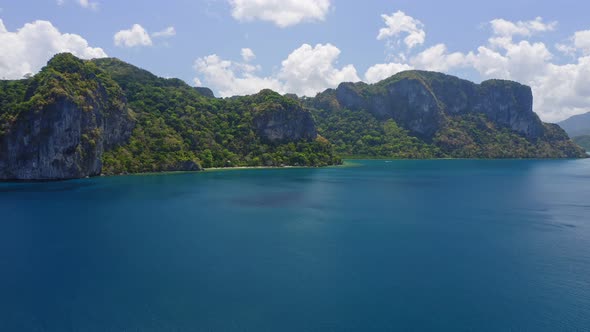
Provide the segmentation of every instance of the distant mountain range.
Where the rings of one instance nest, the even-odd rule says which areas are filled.
[[[563,121],[558,123],[568,134],[572,139],[576,143],[588,151],[590,151],[590,112],[582,114],[573,116]]]
[[[590,112],[582,114],[573,116],[565,120],[558,123],[568,134],[571,137],[581,136],[586,135],[590,135]]]
[[[85,61],[66,53],[57,55],[34,77],[12,81],[0,81],[0,180],[51,180],[110,174],[196,170],[209,167],[298,165],[303,166],[323,166],[341,163],[341,157],[384,158],[573,158],[587,156],[558,125],[544,124],[532,110],[533,99],[530,87],[512,81],[492,80],[478,84],[435,72],[415,71],[402,72],[376,84],[343,83],[312,98],[283,95],[266,89],[255,95],[219,99],[208,88],[194,88],[177,79],[165,79],[114,58]]]

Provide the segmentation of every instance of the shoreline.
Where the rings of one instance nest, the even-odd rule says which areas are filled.
[[[202,170],[194,171],[170,171],[148,172],[121,174],[102,174],[94,176],[90,176],[79,178],[57,179],[39,179],[23,180],[17,179],[7,180],[0,180],[0,184],[15,183],[47,183],[98,178],[105,177],[138,176],[169,175],[180,174],[195,174],[211,172],[236,171],[242,170],[297,169],[314,169],[337,168],[351,168],[360,166],[359,161],[372,161],[395,162],[418,161],[510,161],[550,161],[583,160],[590,159],[590,152],[588,158],[442,158],[420,159],[368,158],[352,158],[342,159],[343,163],[338,165],[318,166],[249,166],[219,167],[203,168]]]

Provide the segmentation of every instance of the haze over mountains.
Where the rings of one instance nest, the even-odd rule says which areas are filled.
[[[559,123],[559,124],[568,134],[575,142],[584,148],[588,151],[590,151],[590,112],[582,114],[573,116]]]

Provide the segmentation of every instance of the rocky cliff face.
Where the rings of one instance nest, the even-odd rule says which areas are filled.
[[[479,85],[451,76],[432,72],[408,71],[397,75],[374,85],[368,85],[364,83],[343,83],[334,91],[324,92],[328,94],[334,93],[340,108],[358,110],[367,110],[381,119],[392,119],[422,138],[432,138],[444,123],[445,116],[472,113],[483,113],[496,123],[509,128],[532,140],[543,135],[543,124],[532,109],[533,101],[532,90],[528,87],[512,81],[490,80]]]
[[[71,88],[67,76],[55,73],[48,67],[48,76],[40,75],[37,81],[32,82],[23,107],[8,130],[0,138],[0,180],[48,180],[78,178],[100,174],[102,166],[102,155],[105,150],[119,145],[127,141],[133,128],[133,122],[129,114],[124,98],[119,95],[118,100],[112,100],[115,96],[106,89],[114,89],[97,78],[88,86],[95,88],[78,93],[67,91]],[[57,62],[65,59],[57,58]],[[42,100],[39,94],[44,94]],[[82,82],[73,82],[77,85]]]
[[[301,141],[310,141],[316,139],[317,132],[314,120],[310,112],[303,109],[299,103],[295,100],[281,97],[277,94],[269,90],[264,90],[259,94],[260,98],[271,97],[271,101],[264,102],[256,107],[253,122],[257,135],[266,141],[274,143]]]
[[[114,115],[105,117],[100,109],[93,111],[85,111],[70,100],[60,97],[53,103],[48,105],[40,110],[21,113],[12,127],[7,134],[0,138],[0,179],[23,180],[44,180],[76,178],[99,175],[102,167],[101,158],[105,147],[111,147],[126,141],[130,135],[133,123],[125,116],[125,112],[114,112]]]
[[[374,157],[411,158],[541,158],[584,157],[584,152],[570,140],[560,127],[542,123],[534,112],[531,88],[514,82],[493,80],[477,84],[439,73],[416,71],[403,72],[376,84],[343,83],[312,98],[299,99],[296,95],[282,96],[268,89],[251,96],[216,99],[209,89],[191,87],[179,79],[164,79],[116,59],[83,61],[69,54],[56,55],[34,78],[15,81],[0,81],[0,180],[47,180],[77,178],[96,175],[179,170],[199,170],[201,162],[208,167],[230,165],[325,165],[337,163],[339,159],[334,153],[335,149],[343,154]],[[127,99],[135,111],[128,110]]]
[[[530,87],[514,82],[502,80],[490,80],[478,84],[440,73],[420,71],[405,71],[375,84],[357,83],[342,83],[335,89],[329,89],[313,98],[304,99],[305,103],[315,109],[316,115],[343,123],[347,120],[338,119],[340,113],[351,119],[355,117],[346,111],[368,113],[377,120],[383,123],[391,119],[413,136],[430,145],[440,148],[440,152],[430,151],[426,154],[447,156],[488,158],[505,157],[584,157],[583,152],[572,142],[559,127],[549,126],[542,122],[533,110],[533,97]],[[364,151],[371,150],[370,145],[379,144],[379,140],[369,138],[382,129],[378,128],[372,133],[367,132],[362,136],[363,140],[346,143],[359,146],[357,150]],[[331,140],[338,140],[329,130],[343,132],[344,127],[329,126],[327,131],[323,130],[319,133]],[[520,142],[519,138],[524,138],[527,142]],[[514,148],[518,146],[526,146],[526,148]],[[509,135],[515,135],[508,140]]]

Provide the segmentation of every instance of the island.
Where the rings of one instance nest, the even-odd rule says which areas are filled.
[[[20,80],[0,81],[0,180],[55,180],[81,178],[90,176],[172,171],[195,171],[213,167],[261,166],[323,166],[340,164],[343,157],[384,158],[581,158],[587,156],[558,125],[543,123],[533,110],[533,96],[529,87],[511,81],[491,80],[478,84],[440,73],[420,71],[405,71],[375,84],[343,83],[314,97],[300,97],[291,94],[281,95],[268,89],[253,95],[217,99],[208,88],[192,87],[178,79],[166,79],[114,58],[82,60],[68,53],[55,55],[37,75]]]

